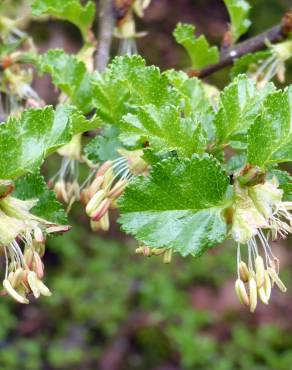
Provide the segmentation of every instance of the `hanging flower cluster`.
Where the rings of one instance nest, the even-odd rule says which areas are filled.
[[[118,55],[134,55],[138,53],[136,42],[136,38],[145,36],[147,32],[137,32],[136,29],[134,14],[141,18],[144,16],[144,11],[150,4],[151,0],[137,0],[131,1],[115,0],[115,7],[121,10],[122,16],[118,18],[114,32],[116,38],[120,39]]]
[[[62,160],[61,166],[57,173],[49,180],[48,184],[55,192],[58,200],[69,205],[67,211],[69,211],[71,207],[74,202],[80,200],[80,189],[78,177],[79,177],[79,162],[82,160],[81,155],[82,146],[81,145],[81,133],[73,137],[70,143],[64,146],[57,151],[63,157]]]
[[[269,57],[261,61],[256,65],[256,69],[252,64],[249,68],[255,71],[249,72],[249,76],[253,79],[258,82],[258,87],[263,88],[270,81],[276,76],[279,82],[284,83],[285,81],[285,73],[286,69],[285,64],[292,56],[292,40],[288,40],[274,45],[272,44],[268,44],[271,54]]]
[[[287,289],[279,277],[279,260],[275,257],[269,244],[269,240],[273,241],[285,237],[292,232],[292,217],[289,212],[292,208],[292,202],[286,202],[282,201],[283,193],[275,178],[271,181],[266,181],[262,184],[258,184],[253,186],[242,186],[238,183],[235,184],[235,204],[233,208],[232,228],[231,231],[233,239],[238,243],[237,252],[237,271],[238,277],[235,284],[235,289],[240,302],[250,307],[251,313],[256,309],[258,297],[264,304],[268,304],[270,298],[272,285],[276,284],[281,291],[285,292]],[[242,260],[241,253],[241,245],[247,245],[247,264]]]
[[[44,266],[42,259],[45,249],[46,234],[64,232],[69,230],[69,226],[59,225],[53,224],[30,213],[30,209],[35,205],[35,201],[23,201],[9,195],[0,199],[0,248],[5,257],[6,262],[5,275],[3,282],[4,289],[1,294],[8,294],[14,299],[20,303],[26,304],[29,303],[28,295],[32,293],[36,299],[41,295],[48,296],[52,294],[43,282],[44,272]]]

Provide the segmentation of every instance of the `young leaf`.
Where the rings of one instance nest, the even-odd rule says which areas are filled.
[[[0,125],[0,178],[13,180],[27,173],[36,171],[40,166],[43,161],[44,157],[55,151],[60,147],[66,144],[71,140],[73,132],[71,118],[71,108],[59,106],[56,111],[51,107],[46,107],[43,109],[30,109],[23,112],[19,118],[12,117],[4,124]]]
[[[70,98],[70,103],[76,106],[82,111],[86,113],[92,109],[93,89],[93,84],[94,76],[89,74],[84,63],[78,60],[75,56],[67,54],[62,49],[52,49],[41,55],[29,53],[26,54],[25,61],[29,62],[34,64],[40,73],[48,73],[52,76],[52,80],[55,85]]]
[[[257,118],[255,122],[250,128],[248,138],[248,159],[251,164],[263,167],[273,163],[292,161],[292,87],[283,91],[278,91],[271,94],[265,100],[261,114]]]
[[[85,146],[84,150],[85,154],[89,160],[95,163],[102,162],[109,160],[113,160],[119,156],[116,149],[124,147],[123,146],[118,137],[121,131],[115,126],[111,125],[104,128],[102,134],[103,135],[97,135]]]
[[[250,10],[250,6],[248,2],[244,0],[223,0],[226,6],[231,20],[231,24],[232,42],[235,43],[240,37],[242,35],[247,31],[251,24],[251,22],[248,18]]]
[[[43,14],[48,14],[68,21],[72,23],[77,26],[80,30],[84,40],[88,41],[89,35],[88,31],[92,24],[94,20],[95,14],[95,5],[93,1],[89,1],[83,6],[79,0],[32,0],[32,12],[34,16],[39,16]]]
[[[174,150],[178,151],[181,155],[190,157],[194,153],[202,153],[206,145],[206,139],[205,134],[201,126],[195,121],[191,117],[187,118],[182,118],[178,109],[170,105],[158,108],[152,105],[146,105],[137,110],[137,113],[124,116],[123,121],[120,126],[121,132],[120,139],[126,146],[134,148],[142,148],[145,142],[149,142],[149,147],[158,152]]]
[[[175,89],[179,95],[184,116],[187,117],[192,116],[195,120],[199,122],[206,132],[209,140],[213,140],[215,135],[214,116],[214,109],[207,95],[205,87],[202,82],[197,77],[189,78],[187,74],[181,71],[170,70],[165,72],[166,76],[167,76],[170,83]]]
[[[139,177],[129,184],[120,202],[122,215],[120,221],[125,232],[132,234],[146,245],[152,247],[170,248],[184,256],[191,254],[197,256],[201,255],[206,249],[220,243],[226,238],[227,226],[222,215],[229,179],[222,170],[218,162],[213,158],[207,155],[202,157],[195,155],[190,159],[183,159],[169,158],[155,165],[149,177]]]
[[[223,90],[220,96],[220,102],[218,111],[215,118],[215,122],[217,138],[219,143],[228,143],[233,142],[233,144],[238,143],[245,142],[247,131],[250,126],[254,121],[261,109],[262,103],[268,94],[274,89],[272,84],[267,85],[265,89],[258,91],[254,82],[244,75],[240,75],[230,84]]]
[[[210,64],[218,63],[219,58],[219,52],[216,46],[211,47],[203,34],[197,38],[194,34],[196,28],[192,25],[179,23],[176,27],[173,34],[177,42],[185,48],[191,59],[192,64],[192,68],[199,70]]]
[[[68,221],[66,213],[63,207],[57,200],[54,192],[49,189],[48,188],[43,177],[38,174],[29,174],[18,179],[15,183],[15,189],[12,195],[19,199],[25,200],[34,199],[38,199],[37,204],[32,208],[30,212],[35,215],[53,223],[62,224],[67,224]]]

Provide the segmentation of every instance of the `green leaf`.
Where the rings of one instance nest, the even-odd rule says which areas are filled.
[[[56,111],[51,107],[46,107],[43,109],[30,109],[23,112],[19,118],[12,117],[4,124],[0,125],[0,178],[13,180],[29,172],[35,172],[39,168],[45,157],[70,141],[72,137],[72,126],[70,114],[70,107],[59,106]]]
[[[124,231],[133,235],[147,246],[159,248],[170,248],[184,256],[188,254],[199,256],[208,248],[212,247],[226,239],[227,225],[222,215],[229,179],[222,170],[218,162],[213,158],[207,155],[202,157],[195,155],[190,159],[183,159],[169,158],[154,166],[149,177],[140,176],[128,185],[120,203],[122,215],[120,221]]]
[[[104,74],[95,82],[94,103],[98,114],[105,123],[110,124],[118,124],[124,114],[134,111],[137,106],[148,104],[159,106],[167,104],[178,104],[179,100],[178,94],[175,91],[169,84],[167,76],[161,74],[159,68],[152,66],[146,66],[145,61],[139,56],[125,56],[121,57],[116,57],[108,67]]]
[[[185,48],[191,59],[192,64],[192,68],[199,70],[210,64],[218,63],[219,59],[219,52],[216,46],[211,47],[203,34],[197,38],[194,34],[196,28],[192,25],[179,23],[176,27],[173,34],[177,42]]]
[[[89,36],[88,32],[94,20],[95,16],[95,5],[93,1],[89,1],[83,6],[79,0],[32,0],[32,12],[34,16],[39,16],[43,14],[48,14],[68,21],[74,24],[79,28],[84,39],[88,41]]]
[[[158,108],[152,105],[146,105],[137,110],[137,114],[129,114],[124,116],[122,124],[120,126],[121,132],[120,139],[126,146],[137,149],[142,147],[145,142],[149,142],[149,147],[154,149],[156,152],[175,150],[183,156],[190,156],[194,153],[203,153],[206,145],[206,139],[205,134],[201,126],[192,117],[186,118],[182,118],[179,109],[170,105]]]
[[[46,183],[44,179],[41,175],[37,174],[29,174],[18,179],[15,183],[15,189],[12,195],[19,199],[25,200],[34,199],[38,199],[37,204],[32,208],[30,212],[35,215],[53,223],[62,224],[67,224],[68,221],[66,213],[62,205],[56,199],[55,193],[48,188]]]
[[[85,113],[89,112],[92,108],[93,90],[93,82],[95,78],[94,76],[87,72],[85,64],[77,59],[75,56],[67,54],[62,49],[52,49],[41,55],[27,53],[24,60],[34,64],[40,73],[49,73],[52,78],[52,82],[63,92],[70,98],[70,102]]]
[[[108,126],[103,129],[102,135],[98,135],[89,142],[84,149],[85,154],[89,160],[95,163],[103,162],[107,160],[113,160],[119,156],[116,149],[124,147],[123,146],[118,137],[120,133],[120,131],[117,127],[113,126]]]
[[[225,165],[226,172],[230,174],[234,174],[233,173],[238,171],[243,168],[246,164],[247,163],[247,159],[245,154],[241,154],[237,155],[233,155],[228,161]]]
[[[70,111],[70,116],[72,128],[72,135],[80,134],[81,133],[88,131],[94,130],[98,128],[102,125],[102,122],[99,117],[95,114],[94,114],[92,118],[88,119],[76,108],[71,106],[66,106],[66,107],[69,113]]]
[[[247,31],[251,24],[251,21],[248,19],[250,10],[250,6],[248,2],[244,0],[223,0],[226,6],[231,20],[231,26],[232,40],[234,44],[240,37],[242,35]]]
[[[237,143],[245,142],[248,129],[254,121],[262,108],[262,104],[267,95],[274,89],[273,85],[269,84],[263,89],[259,91],[257,90],[255,82],[249,79],[244,75],[240,75],[230,84],[223,90],[220,96],[220,100],[219,109],[216,115],[215,120],[216,132],[218,141],[220,144]]]
[[[291,175],[288,172],[277,169],[272,169],[268,172],[267,176],[270,180],[275,176],[277,179],[279,183],[279,187],[284,191],[283,198],[284,201],[292,201],[292,179]]]
[[[292,87],[283,91],[277,91],[269,95],[265,100],[261,114],[257,118],[255,122],[250,128],[248,138],[248,159],[251,164],[263,167],[273,163],[288,162],[292,160]]]
[[[267,166],[268,164],[292,161],[292,87],[283,91],[278,91],[271,94],[265,100],[261,114],[257,118],[255,122],[250,128],[248,138],[248,159],[251,164],[263,167]]]

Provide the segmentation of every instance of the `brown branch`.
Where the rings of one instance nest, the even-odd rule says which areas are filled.
[[[271,43],[276,43],[281,41],[287,38],[292,31],[292,9],[285,14],[282,20],[281,24],[274,27],[256,36],[251,38],[244,42],[238,44],[233,47],[223,51],[221,55],[220,60],[217,64],[210,65],[200,71],[192,70],[188,71],[189,76],[198,76],[202,78],[210,75],[226,67],[227,66],[232,65],[235,60],[246,54],[266,49],[267,47],[267,40]]]
[[[97,50],[95,58],[95,65],[96,69],[100,71],[104,71],[108,63],[110,56],[110,50],[112,41],[115,18],[114,15],[113,0],[100,0],[99,13],[98,17],[99,21],[98,42],[97,46]]]

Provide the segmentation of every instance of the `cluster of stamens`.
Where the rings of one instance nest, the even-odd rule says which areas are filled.
[[[106,161],[96,171],[90,184],[86,185],[81,192],[80,200],[86,207],[86,214],[90,217],[91,227],[93,231],[103,230],[108,231],[110,226],[109,215],[109,210],[117,208],[117,200],[122,194],[128,183],[137,175],[145,173],[147,171],[148,165],[141,157],[142,152],[138,151],[133,152],[121,151],[122,156],[112,161]]]
[[[279,277],[279,261],[273,254],[266,238],[263,232],[259,230],[257,238],[253,237],[247,244],[248,252],[248,262],[247,264],[241,259],[240,244],[238,244],[237,251],[237,269],[238,277],[235,283],[235,291],[241,303],[249,307],[251,312],[255,311],[257,304],[259,298],[263,303],[267,305],[271,295],[272,287],[275,283],[282,292],[286,292],[286,288],[285,286]],[[264,253],[264,258],[259,254],[258,249],[257,240],[259,241]]]
[[[4,254],[6,263],[5,276],[3,283],[4,290],[2,292],[3,295],[8,294],[14,299],[20,303],[26,304],[30,303],[27,297],[31,292],[36,299],[41,295],[48,296],[52,294],[43,282],[44,272],[44,265],[42,260],[45,250],[45,246],[46,234],[67,231],[69,227],[50,223],[31,214],[29,210],[36,202],[22,201],[7,195],[6,199],[0,199],[0,230],[1,234],[0,241],[0,247]]]
[[[138,254],[142,255],[146,257],[157,256],[163,256],[163,263],[170,263],[172,259],[172,249],[162,248],[152,248],[143,245],[137,248],[136,249],[136,254]]]
[[[63,156],[61,166],[59,170],[49,181],[48,185],[53,189],[56,194],[58,200],[64,203],[68,204],[67,212],[68,210],[68,213],[71,207],[74,202],[80,200],[80,188],[78,180],[79,174],[79,163],[81,160],[81,135],[75,135],[72,139],[70,143],[66,145],[62,148],[58,150],[59,154]]]
[[[245,187],[235,184],[236,197],[232,225],[232,235],[234,239],[238,244],[237,263],[238,278],[235,284],[235,289],[240,302],[250,307],[250,311],[253,313],[257,305],[258,297],[264,304],[268,304],[270,298],[272,285],[276,284],[282,292],[286,292],[286,288],[279,276],[279,261],[274,255],[269,244],[269,240],[277,240],[285,237],[292,232],[292,217],[289,212],[292,208],[292,203],[283,201],[282,202],[283,192],[278,186],[276,178],[261,184]],[[248,252],[248,262],[247,264],[241,260],[240,245],[246,244]],[[262,257],[258,250],[258,244],[263,249]]]

